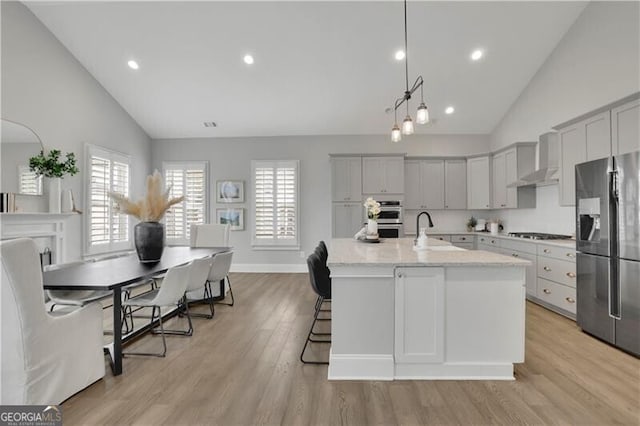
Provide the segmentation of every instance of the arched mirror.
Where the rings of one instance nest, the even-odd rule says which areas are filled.
[[[0,126],[1,182],[1,191],[15,193],[23,195],[42,195],[43,191],[42,186],[42,178],[29,170],[29,159],[34,156],[38,155],[43,148],[41,141],[37,134],[27,126],[7,119],[0,119]]]

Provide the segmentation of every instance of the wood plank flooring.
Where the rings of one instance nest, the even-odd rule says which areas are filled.
[[[531,303],[527,303],[526,362],[516,366],[516,381],[405,381],[383,382],[328,382],[326,366],[301,365],[298,358],[310,321],[315,298],[305,274],[233,274],[231,278],[236,299],[236,307],[218,306],[214,320],[194,319],[195,333],[192,338],[169,336],[167,358],[126,357],[124,361],[124,375],[114,378],[109,370],[105,378],[63,403],[64,425],[123,424],[150,425],[225,425],[284,424],[289,425],[506,424],[640,425],[640,361],[581,332],[573,322]],[[156,350],[161,346],[160,337],[148,335],[128,346],[132,350]],[[315,344],[308,357],[328,358],[328,345]],[[184,326],[186,319],[174,318],[166,325],[173,328]],[[205,312],[206,306],[196,308]]]

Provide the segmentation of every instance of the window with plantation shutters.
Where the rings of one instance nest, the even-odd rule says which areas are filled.
[[[186,200],[171,207],[165,216],[165,229],[167,242],[171,244],[188,244],[190,237],[190,228],[192,224],[202,224],[206,222],[207,204],[207,162],[165,162],[163,165],[165,181],[165,186],[170,189],[170,198],[184,196]]]
[[[254,193],[254,214],[253,243],[254,247],[277,248],[286,248],[297,249],[299,245],[299,235],[298,218],[299,214],[298,199],[298,185],[299,161],[253,161]]]
[[[129,249],[131,245],[130,236],[130,217],[117,211],[116,204],[109,196],[108,192],[117,192],[129,197],[130,177],[130,158],[125,155],[102,148],[89,145],[87,149],[86,168],[89,180],[87,187],[86,202],[86,238],[87,244],[86,253],[93,254]]]

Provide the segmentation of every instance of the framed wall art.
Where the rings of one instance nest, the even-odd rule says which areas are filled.
[[[244,208],[221,208],[216,210],[216,223],[225,225],[229,223],[231,231],[239,231],[244,230]]]
[[[218,203],[244,203],[244,181],[225,180],[221,180],[217,181],[216,190],[216,198]]]

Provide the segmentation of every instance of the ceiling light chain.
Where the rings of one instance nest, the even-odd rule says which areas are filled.
[[[414,133],[414,127],[413,122],[409,113],[409,101],[413,93],[420,87],[421,102],[417,110],[416,121],[420,124],[425,124],[429,122],[429,117],[428,110],[423,97],[423,77],[419,75],[410,90],[408,84],[409,79],[408,66],[408,42],[407,19],[407,0],[404,0],[404,15],[405,61],[405,91],[403,96],[397,99],[394,104],[394,110],[395,118],[394,125],[392,129],[391,138],[393,142],[398,142],[402,139],[400,129],[397,123],[397,110],[402,104],[406,102],[407,114],[402,124],[402,134],[409,135]]]

